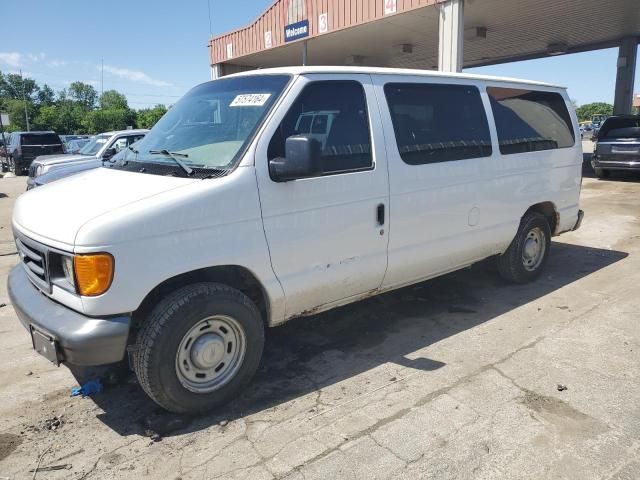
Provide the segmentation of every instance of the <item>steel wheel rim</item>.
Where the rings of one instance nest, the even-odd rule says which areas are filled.
[[[542,229],[538,227],[536,227],[531,230],[526,235],[522,252],[522,260],[525,270],[530,271],[534,271],[541,265],[546,249],[546,236]]]
[[[231,317],[222,315],[216,315],[202,319],[189,329],[180,342],[176,356],[176,373],[182,385],[187,389],[196,393],[208,393],[218,389],[230,381],[236,374],[242,365],[246,351],[246,335],[243,328],[237,320]]]

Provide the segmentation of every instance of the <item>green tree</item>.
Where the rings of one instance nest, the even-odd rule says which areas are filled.
[[[67,93],[70,98],[78,103],[82,107],[87,110],[91,110],[95,107],[98,96],[94,87],[88,84],[77,81],[70,84]]]
[[[55,94],[53,90],[45,83],[40,90],[37,95],[37,102],[40,107],[45,106],[52,106],[55,102]]]
[[[22,131],[26,130],[25,109],[25,103],[20,99],[15,99],[12,98],[8,99],[4,99],[3,105],[1,109],[9,115],[11,123],[7,128],[8,131]],[[35,106],[31,103],[27,102],[27,112],[30,122],[30,124],[36,112]]]
[[[125,96],[115,90],[106,90],[100,98],[100,108],[110,110],[117,110],[121,109],[124,110],[128,110],[129,108],[127,100]]]
[[[51,129],[57,132],[60,130],[57,128],[59,117],[59,109],[56,105],[50,104],[52,105],[41,105],[37,113],[32,122],[33,128],[35,130],[47,130]]]
[[[142,109],[137,111],[136,120],[136,124],[138,128],[149,128],[153,127],[162,116],[167,112],[167,108],[163,105],[159,104],[152,108],[148,108]]]
[[[115,130],[123,130],[135,124],[135,112],[128,109],[100,109],[89,112],[83,120],[83,124],[87,132],[92,133],[97,133]]]
[[[39,90],[37,83],[32,79],[28,78],[24,78],[17,74],[8,74],[4,75],[0,71],[0,97],[6,98],[21,99],[23,98],[23,86],[24,88],[24,96],[26,100],[32,102],[36,97]]]
[[[596,102],[583,105],[577,108],[576,111],[579,121],[590,121],[594,115],[598,114],[613,115],[613,105],[607,103],[601,102]]]

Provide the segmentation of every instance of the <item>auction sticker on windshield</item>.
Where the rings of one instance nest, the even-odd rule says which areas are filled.
[[[237,95],[234,99],[230,104],[230,107],[243,107],[247,106],[251,107],[256,106],[263,106],[272,94],[268,93],[257,93],[255,94],[243,94]]]

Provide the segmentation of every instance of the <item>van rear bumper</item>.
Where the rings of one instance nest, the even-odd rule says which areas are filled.
[[[18,264],[11,270],[8,279],[8,293],[19,320],[30,333],[33,343],[34,331],[49,338],[57,353],[56,358],[46,357],[57,364],[61,362],[81,366],[96,366],[119,362],[124,358],[131,322],[130,315],[126,314],[105,318],[88,317],[55,302],[40,292],[29,280],[22,265]]]

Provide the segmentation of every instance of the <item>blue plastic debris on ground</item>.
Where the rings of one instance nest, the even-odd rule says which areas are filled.
[[[91,395],[102,391],[103,387],[100,379],[94,379],[86,382],[80,387],[74,387],[71,392],[71,397],[79,396],[86,397]]]

